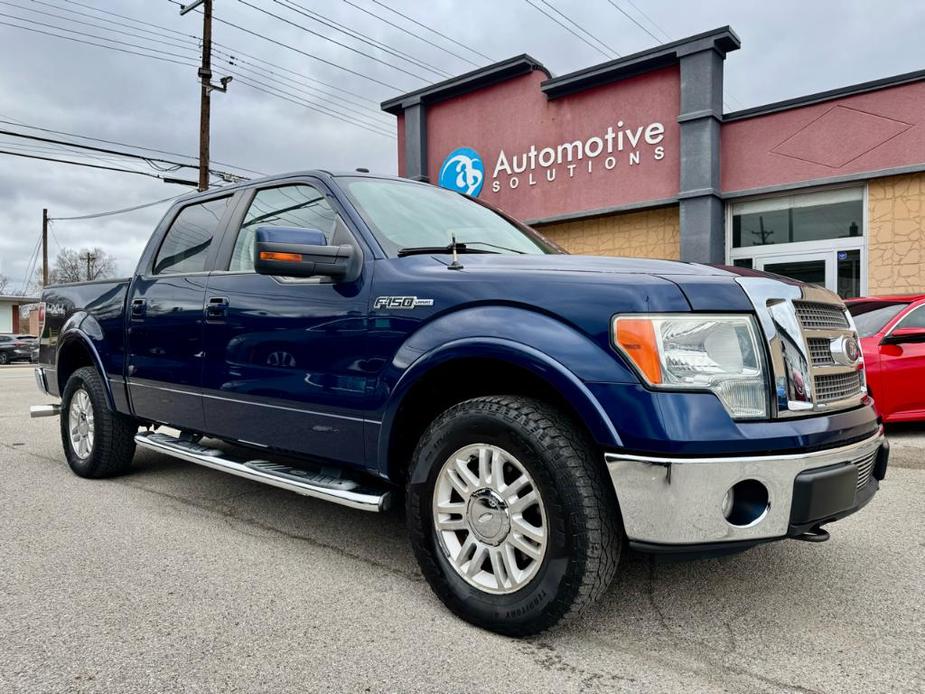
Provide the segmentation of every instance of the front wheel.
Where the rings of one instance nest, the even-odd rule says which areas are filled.
[[[622,542],[622,530],[615,496],[594,450],[578,427],[560,412],[542,402],[517,396],[493,396],[471,399],[448,409],[429,426],[415,452],[407,499],[407,513],[413,547],[424,574],[434,591],[454,613],[474,624],[509,636],[532,635],[584,610],[607,588],[616,570]]]
[[[103,380],[93,367],[83,367],[75,371],[68,380],[62,397],[61,414],[61,437],[68,463],[74,473],[82,477],[93,478],[108,477],[124,473],[131,464],[135,449],[134,437],[138,428],[137,422],[131,418],[109,409]]]

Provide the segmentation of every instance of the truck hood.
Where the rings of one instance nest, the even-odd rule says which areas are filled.
[[[634,283],[632,276],[643,275],[673,283],[681,291],[693,310],[702,311],[751,311],[753,307],[747,296],[735,279],[740,276],[769,276],[749,269],[656,259],[570,255],[524,255],[466,254],[459,257],[464,272],[496,276],[505,274],[512,279],[529,275],[543,275],[550,280],[569,278],[581,282],[627,284]],[[446,266],[451,262],[449,256],[441,255],[432,257]]]
[[[658,259],[567,255],[511,255],[489,254],[463,254],[459,259],[465,270],[477,272],[482,271],[537,272],[593,273],[691,276],[725,276],[730,278],[735,275],[727,269],[701,264]],[[451,262],[447,255],[434,256],[434,258],[447,265]]]

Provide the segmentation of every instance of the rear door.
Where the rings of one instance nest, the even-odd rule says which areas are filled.
[[[127,303],[127,382],[133,410],[138,417],[183,428],[202,431],[204,423],[201,394],[204,353],[203,336],[203,318],[206,281],[218,250],[218,239],[226,219],[230,214],[232,196],[227,194],[193,202],[174,211],[159,231],[160,241],[151,245],[139,266],[139,273],[132,282]]]
[[[910,342],[899,344],[880,344],[881,380],[881,390],[886,392],[889,399],[889,411],[894,414],[925,412],[925,343]],[[911,310],[893,326],[889,334],[898,329],[907,328],[915,328],[925,330],[925,303]]]
[[[371,256],[345,222],[346,214],[320,181],[308,178],[251,190],[240,202],[225,239],[217,270],[210,275],[206,295],[204,401],[206,428],[210,433],[239,440],[356,464],[364,462],[363,424],[372,382],[364,356]],[[254,231],[259,226],[280,226],[318,229],[325,234],[328,245],[352,244],[367,262],[358,280],[347,282],[318,277],[299,280],[255,274],[253,267]]]

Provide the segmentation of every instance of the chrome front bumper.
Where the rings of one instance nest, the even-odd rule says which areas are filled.
[[[619,453],[606,453],[605,459],[619,501],[626,533],[632,542],[662,545],[703,545],[713,543],[762,540],[787,536],[790,528],[795,479],[805,471],[852,463],[859,471],[859,475],[870,474],[869,464],[886,440],[881,427],[877,434],[863,441],[838,448],[791,455],[702,458],[649,457]],[[759,519],[747,525],[733,525],[724,516],[722,506],[727,492],[735,483],[755,479],[766,487],[768,494],[767,510]],[[864,502],[857,500],[856,508]]]

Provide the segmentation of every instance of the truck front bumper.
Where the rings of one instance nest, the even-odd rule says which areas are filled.
[[[686,552],[720,548],[729,544],[746,546],[773,539],[798,536],[822,524],[844,517],[864,506],[877,490],[886,470],[889,447],[881,427],[875,435],[852,444],[830,449],[785,455],[681,458],[644,456],[621,453],[606,453],[605,458],[620,506],[625,530],[632,546],[645,550]]]

